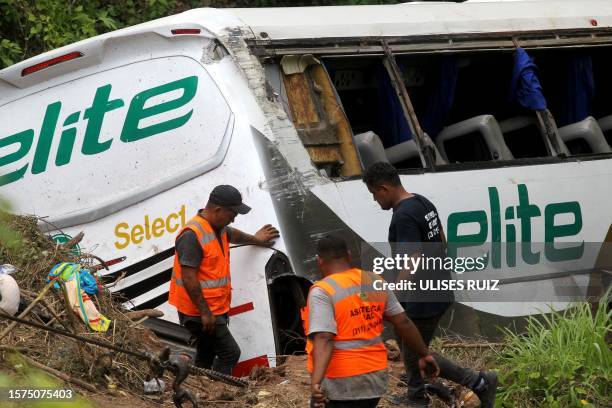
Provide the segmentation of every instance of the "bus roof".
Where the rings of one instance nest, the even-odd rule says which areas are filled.
[[[229,9],[225,10],[237,17],[250,27],[256,36],[261,36],[262,32],[272,40],[309,38],[366,37],[396,37],[427,35],[553,30],[593,28],[595,23],[597,27],[612,27],[612,0],[588,0],[574,1],[552,0],[530,1],[492,1],[486,1],[457,3],[443,2],[416,2],[393,5],[309,7]]]
[[[492,33],[508,33],[530,31],[612,29],[612,0],[524,0],[510,1],[492,0],[488,1],[470,1],[462,3],[440,2],[416,2],[393,5],[264,8],[193,9],[182,13],[107,33],[47,52],[0,70],[0,94],[13,87],[24,88],[43,81],[61,73],[60,69],[44,70],[38,74],[24,77],[23,70],[73,52],[86,56],[65,69],[73,69],[99,63],[103,56],[107,41],[150,33],[169,39],[178,37],[172,34],[172,29],[201,29],[199,36],[208,37],[225,37],[232,34],[235,28],[241,26],[251,31],[256,38],[271,40],[313,40],[331,38],[403,37],[437,35]],[[242,30],[241,35],[248,35]]]

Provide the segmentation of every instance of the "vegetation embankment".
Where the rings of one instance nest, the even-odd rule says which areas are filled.
[[[598,305],[580,303],[562,312],[555,312],[539,317],[530,317],[525,334],[517,334],[510,331],[506,332],[507,345],[502,349],[498,358],[498,362],[502,377],[502,388],[500,398],[504,405],[510,407],[522,406],[575,407],[612,407],[612,352],[610,345],[612,334],[612,312],[609,308],[609,295],[603,298]]]

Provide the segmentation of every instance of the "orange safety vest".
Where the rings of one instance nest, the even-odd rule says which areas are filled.
[[[177,237],[187,229],[194,231],[201,246],[203,258],[199,267],[197,276],[200,284],[203,296],[212,314],[219,315],[229,312],[231,297],[231,286],[229,252],[229,243],[226,228],[221,233],[221,242],[220,244],[213,229],[203,217],[196,215],[181,229]],[[169,303],[174,306],[182,313],[186,315],[199,316],[201,312],[191,300],[183,283],[182,276],[182,268],[179,263],[178,256],[175,249],[174,264],[169,293]]]
[[[387,301],[386,291],[377,291],[372,288],[373,279],[381,279],[370,272],[366,272],[354,268],[343,272],[333,274],[314,284],[311,288],[318,287],[328,293],[333,302],[337,327],[337,333],[334,339],[334,347],[329,365],[325,375],[329,378],[350,377],[381,370],[386,369],[387,365],[387,351],[381,337],[383,330],[383,317]],[[314,367],[312,354],[313,346],[311,340],[307,339],[306,350],[308,354],[308,371],[312,372]],[[308,322],[309,304],[301,310],[305,333],[308,333]]]

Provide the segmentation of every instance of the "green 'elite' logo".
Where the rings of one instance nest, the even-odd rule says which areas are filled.
[[[449,244],[449,256],[456,257],[458,249],[462,247],[478,246],[485,243],[489,238],[492,245],[491,263],[494,268],[500,268],[503,262],[501,252],[501,243],[505,242],[509,249],[506,254],[506,264],[510,267],[516,266],[517,256],[514,243],[520,242],[521,255],[524,262],[529,265],[534,265],[541,262],[542,254],[549,262],[558,262],[579,259],[584,255],[584,240],[569,247],[556,248],[554,244],[557,238],[572,237],[579,234],[583,226],[582,214],[579,202],[573,201],[546,204],[543,209],[529,201],[528,189],[526,184],[517,184],[518,205],[511,205],[503,209],[497,187],[488,187],[490,210],[490,218],[485,210],[480,210],[451,213],[448,218],[447,236]],[[534,251],[531,245],[532,241],[532,226],[536,221],[544,224],[544,251]],[[460,225],[477,223],[479,227],[479,232],[471,234],[460,233]],[[572,221],[567,223],[559,223],[556,219],[556,215],[569,215]],[[516,225],[511,221],[515,219],[519,221]]]
[[[74,152],[79,150],[82,155],[97,155],[109,149],[114,141],[112,137],[101,140],[103,132],[101,130],[105,116],[109,112],[124,108],[125,100],[111,97],[112,84],[106,84],[97,89],[90,106],[82,111],[62,112],[62,101],[51,102],[47,107],[39,129],[30,128],[7,136],[0,134],[0,187],[24,178],[28,170],[34,175],[45,172],[54,156],[56,168],[70,163]],[[122,143],[130,143],[181,127],[191,119],[193,108],[183,115],[169,118],[161,122],[143,126],[152,117],[170,112],[177,109],[191,101],[196,93],[198,76],[190,76],[143,91],[134,96],[130,102],[119,138]],[[175,93],[180,90],[181,96],[155,104],[148,102],[162,95]],[[87,121],[82,138],[77,136],[78,121]],[[53,138],[59,135],[58,149],[53,155],[52,148],[55,144]],[[34,153],[30,164],[24,160],[33,148]],[[80,149],[74,145],[81,140]],[[38,129],[38,138],[34,133]],[[14,164],[21,161],[21,166]]]

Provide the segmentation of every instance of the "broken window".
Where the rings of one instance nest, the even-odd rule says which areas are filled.
[[[315,164],[328,169],[329,174],[358,174],[357,169],[347,170],[345,154],[334,146],[352,137],[351,153],[356,149],[359,161],[364,169],[376,161],[387,161],[401,169],[422,168],[424,164],[439,166],[446,164],[547,157],[557,155],[610,152],[609,141],[612,137],[612,105],[604,98],[612,93],[612,81],[606,73],[609,66],[603,49],[588,49],[579,52],[561,49],[531,50],[498,50],[472,51],[455,54],[427,53],[392,55],[388,49],[386,55],[326,57],[302,69],[304,73],[284,75],[284,86],[295,95],[289,101],[289,109],[299,133]],[[545,105],[534,108],[516,98],[516,80],[522,80],[521,56],[536,84]],[[595,79],[598,85],[595,93],[592,83]],[[399,86],[395,78],[399,78],[404,86]],[[397,68],[389,67],[391,59]]]
[[[344,112],[337,99],[333,85],[323,65],[311,55],[302,56],[285,56],[280,63],[280,67],[282,74],[282,87],[287,100],[287,108],[301,140],[316,167],[330,177],[349,177],[361,174],[360,162],[353,141],[351,130]]]

